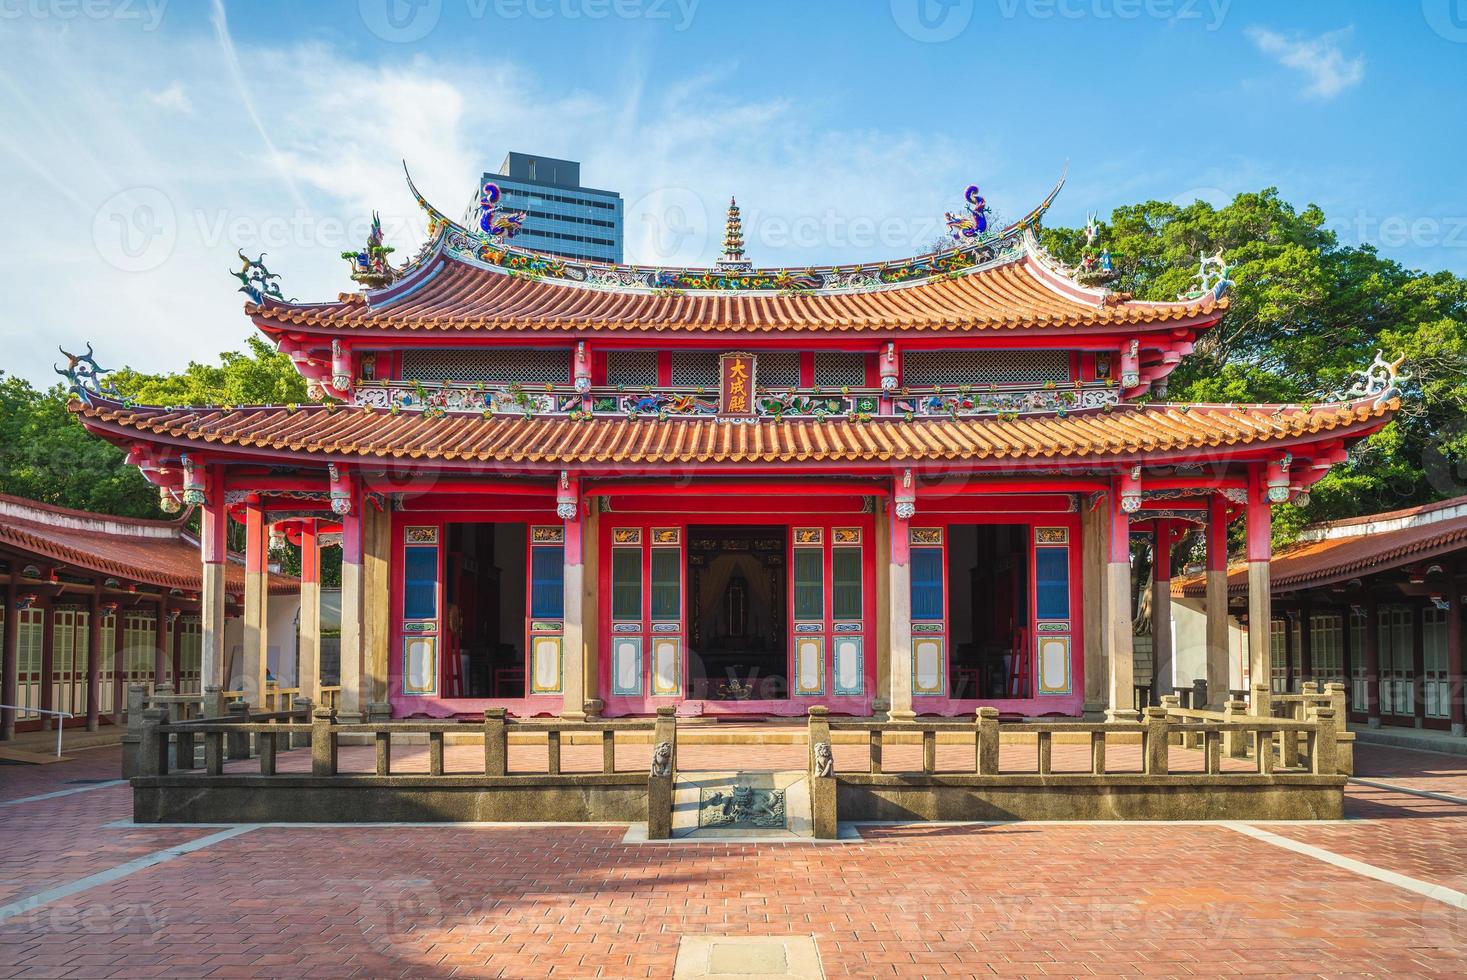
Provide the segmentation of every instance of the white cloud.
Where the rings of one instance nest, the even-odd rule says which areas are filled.
[[[1291,38],[1262,27],[1250,27],[1247,34],[1259,50],[1279,63],[1304,75],[1309,82],[1304,94],[1321,99],[1330,99],[1359,84],[1364,79],[1365,65],[1363,56],[1346,57],[1341,44],[1353,33],[1350,27],[1311,38]]]
[[[186,114],[192,114],[193,110],[192,103],[182,82],[175,80],[165,88],[147,93],[148,100],[157,106]]]

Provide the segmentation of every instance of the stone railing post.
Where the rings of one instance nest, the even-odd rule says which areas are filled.
[[[1278,759],[1281,767],[1290,769],[1299,767],[1299,740],[1300,732],[1296,729],[1285,729],[1278,732]]]
[[[122,757],[122,778],[129,778],[139,774],[139,747],[141,740],[142,714],[146,702],[147,690],[145,686],[140,684],[129,684],[126,692],[127,710],[126,730],[121,740],[123,750]]]
[[[648,783],[648,825],[647,836],[649,840],[661,840],[670,838],[672,833],[673,789],[676,776],[676,708],[672,706],[659,706],[653,736],[653,751]]]
[[[297,697],[292,700],[292,711],[297,717],[290,718],[290,723],[294,724],[302,722],[310,724],[315,706],[309,697]],[[297,732],[289,734],[288,748],[301,748],[310,746],[310,734]]]
[[[327,708],[315,708],[312,714],[311,726],[312,775],[318,777],[333,776],[337,775],[337,736],[333,728],[333,712]]]
[[[837,790],[830,728],[828,718],[828,708],[824,706],[811,706],[808,710],[808,772],[810,781],[813,834],[816,839],[834,839],[838,838]]]
[[[248,732],[241,730],[236,731],[232,729],[226,737],[226,757],[231,760],[249,759],[251,753],[251,740]],[[246,723],[249,717],[249,705],[241,700],[232,702],[226,707],[226,713],[232,725]]]
[[[167,722],[168,710],[160,707],[143,709],[140,713],[139,725],[138,768],[137,775],[143,777],[167,775],[168,771],[168,746],[166,734],[162,730],[162,726]]]
[[[1249,740],[1247,731],[1233,729],[1225,731],[1223,753],[1232,758],[1246,758],[1249,750]],[[1236,698],[1227,702],[1224,707],[1225,718],[1230,722],[1242,722],[1248,717],[1248,705],[1243,701]]]
[[[1345,683],[1331,682],[1325,685],[1324,692],[1330,701],[1329,705],[1334,713],[1335,724],[1337,734],[1343,734],[1347,729],[1347,689]]]
[[[179,730],[174,736],[175,747],[174,756],[174,767],[179,770],[191,770],[195,768],[196,748],[195,735],[190,731]],[[173,707],[181,714],[183,705],[176,703]]]
[[[1169,723],[1166,708],[1158,706],[1148,706],[1144,712],[1143,773],[1150,776],[1165,775],[1169,774]]]
[[[484,775],[494,777],[507,775],[507,743],[506,708],[489,708],[484,710]]]
[[[1333,710],[1336,736],[1336,759],[1338,772],[1347,775],[1353,775],[1353,741],[1344,738],[1348,731],[1348,713],[1347,688],[1344,683],[1332,682],[1325,685],[1325,692],[1330,698],[1330,706]]]
[[[1182,708],[1180,694],[1173,694],[1160,696],[1160,707],[1165,711]],[[1169,733],[1169,738],[1172,744],[1182,745],[1182,731],[1173,731]]]
[[[977,726],[975,770],[978,775],[997,775],[999,771],[1000,736],[999,715],[998,709],[991,707],[982,707],[977,710],[976,721]]]
[[[1271,688],[1266,684],[1253,684],[1251,694],[1250,713],[1258,717],[1267,718],[1272,716],[1271,699]]]
[[[1210,703],[1208,699],[1209,693],[1207,682],[1205,678],[1195,678],[1192,685],[1191,706],[1194,709],[1206,709]]]
[[[204,688],[201,709],[201,716],[205,718],[217,718],[224,717],[226,713],[223,692],[221,688],[212,685]]]
[[[1309,737],[1309,751],[1312,773],[1316,775],[1336,775],[1339,771],[1336,749],[1337,747],[1334,708],[1322,707],[1316,710],[1314,722],[1315,726]]]

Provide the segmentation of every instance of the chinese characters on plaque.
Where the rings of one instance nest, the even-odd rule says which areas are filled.
[[[720,389],[719,414],[726,416],[753,416],[755,412],[754,396],[755,384],[755,356],[745,353],[727,353],[720,356]]]

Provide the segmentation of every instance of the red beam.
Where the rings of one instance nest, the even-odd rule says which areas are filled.
[[[800,494],[805,495],[852,495],[885,496],[890,489],[882,483],[870,483],[833,480],[802,480],[798,482],[772,480],[756,482],[698,478],[689,479],[674,477],[665,481],[627,481],[603,480],[584,483],[582,489],[584,495],[610,495],[619,496],[662,495],[684,491],[743,494],[752,496]]]

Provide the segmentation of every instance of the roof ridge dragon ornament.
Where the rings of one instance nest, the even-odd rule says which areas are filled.
[[[1119,276],[1114,267],[1113,259],[1108,247],[1100,244],[1101,226],[1095,212],[1089,212],[1084,229],[1085,243],[1080,252],[1080,263],[1073,276],[1074,280],[1083,286],[1094,287],[1106,286],[1115,281]]]
[[[1392,399],[1401,396],[1400,384],[1412,379],[1412,373],[1399,370],[1406,359],[1404,354],[1391,361],[1386,361],[1381,350],[1377,350],[1373,362],[1365,368],[1351,373],[1358,380],[1348,388],[1332,392],[1328,397],[1330,401],[1350,401],[1374,396],[1372,407],[1379,407]]]
[[[238,291],[245,293],[257,304],[263,303],[266,297],[283,302],[287,302],[279,287],[279,275],[269,272],[263,262],[266,253],[262,252],[258,259],[250,259],[240,248],[237,252],[242,264],[240,270],[230,273],[242,283]]]
[[[351,264],[350,278],[368,288],[380,288],[389,285],[401,275],[400,270],[394,269],[387,258],[395,249],[384,244],[380,215],[374,209],[366,242],[362,249],[340,252],[341,258],[348,260]]]
[[[53,365],[55,373],[67,379],[69,392],[81,396],[85,399],[92,395],[98,395],[118,399],[120,395],[113,386],[102,381],[105,375],[112,373],[111,369],[100,368],[93,355],[93,345],[88,341],[85,355],[74,354],[58,347],[59,352],[67,358],[67,366],[63,368]]]
[[[1220,299],[1233,284],[1228,277],[1232,268],[1224,258],[1221,248],[1212,256],[1199,252],[1199,268],[1194,277],[1193,288],[1178,294],[1178,299],[1184,301],[1193,301],[1202,299],[1210,294],[1214,299]]]

